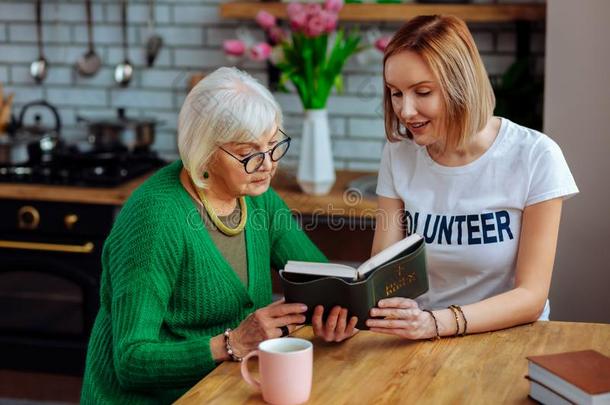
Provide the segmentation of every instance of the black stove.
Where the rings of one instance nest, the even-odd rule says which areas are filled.
[[[94,187],[109,187],[118,185],[156,169],[166,164],[154,151],[129,151],[125,150],[80,152],[73,150],[54,154],[51,158],[46,161],[16,165],[0,165],[0,183],[20,183]]]
[[[24,199],[0,199],[0,303],[0,368],[63,373],[83,375],[88,338],[99,306],[99,292],[102,248],[105,240],[120,209],[119,205]],[[66,148],[21,165],[0,165],[0,183],[8,183],[95,187],[113,187],[157,169],[165,164],[154,151],[144,150],[82,151]]]

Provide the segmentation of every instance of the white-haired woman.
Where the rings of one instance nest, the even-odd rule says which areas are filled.
[[[270,267],[282,268],[288,259],[322,261],[327,260],[296,224],[285,204],[269,186],[279,161],[288,149],[291,140],[281,129],[282,117],[281,110],[269,91],[247,74],[233,68],[220,68],[201,81],[188,95],[179,115],[178,145],[181,159],[160,170],[135,191],[122,209],[104,246],[101,305],[90,339],[82,396],[82,403],[171,403],[223,360],[239,360],[265,339],[283,336],[305,321],[305,306],[297,303],[271,302]],[[355,319],[347,323],[344,311],[335,308],[324,326],[318,317],[316,330],[327,340],[341,340],[353,334]]]

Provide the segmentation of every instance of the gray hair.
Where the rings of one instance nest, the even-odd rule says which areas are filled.
[[[250,142],[257,139],[282,125],[282,112],[277,102],[269,91],[259,82],[248,74],[233,67],[221,67],[205,77],[189,92],[180,111],[178,122],[178,150],[184,166],[197,186],[206,187],[203,174],[218,145],[233,142]]]

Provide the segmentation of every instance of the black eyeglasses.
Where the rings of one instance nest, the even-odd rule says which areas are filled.
[[[284,157],[288,150],[290,145],[291,138],[286,135],[282,130],[278,131],[287,137],[275,145],[269,150],[265,152],[257,152],[242,159],[234,155],[222,147],[218,147],[232,157],[244,165],[245,173],[251,174],[257,171],[263,164],[265,159],[265,155],[269,154],[271,161],[275,162],[279,161],[283,157]]]

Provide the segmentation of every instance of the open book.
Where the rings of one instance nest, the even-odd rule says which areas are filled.
[[[413,234],[391,245],[382,251],[378,253],[363,263],[357,268],[342,264],[334,263],[322,263],[295,261],[288,261],[284,268],[284,273],[293,273],[323,276],[331,276],[344,278],[354,280],[364,279],[366,274],[403,252],[414,246],[423,239],[421,235]]]
[[[369,317],[369,312],[382,298],[397,297],[414,298],[428,291],[428,283],[425,254],[425,243],[421,236],[414,234],[388,247],[365,262],[357,268],[338,264],[299,262],[288,262],[284,269],[279,272],[286,302],[305,303],[308,307],[306,314],[307,322],[311,322],[311,316],[316,305],[324,306],[326,315],[336,305],[346,308],[349,316],[358,316],[356,328],[367,329],[365,322]]]

